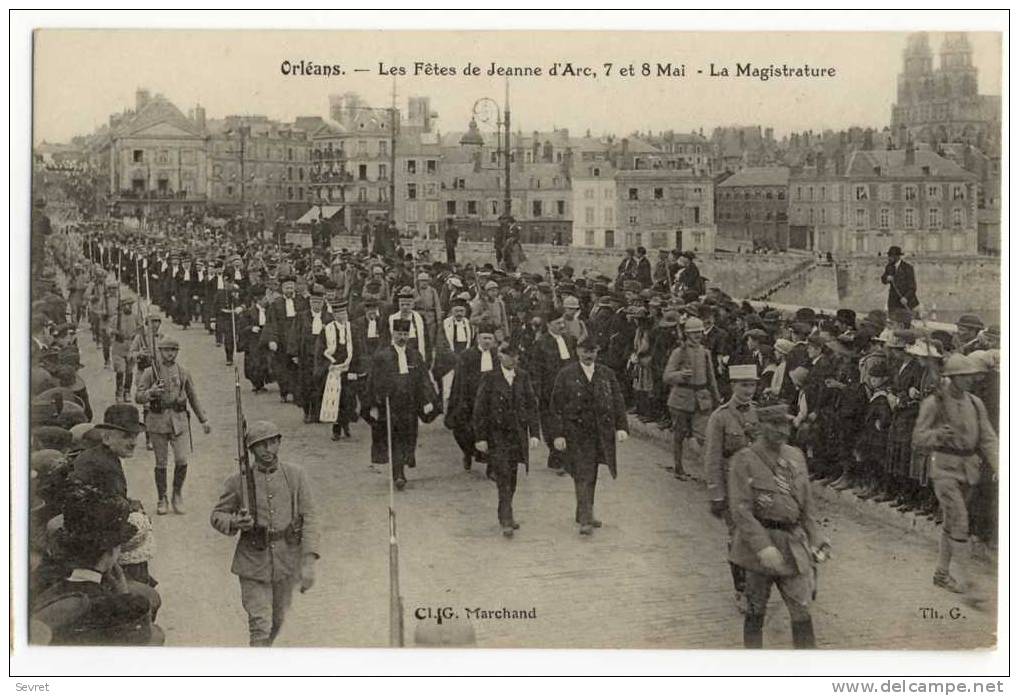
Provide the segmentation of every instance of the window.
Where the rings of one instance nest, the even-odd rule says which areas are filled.
[[[700,224],[700,211],[699,206],[695,206],[692,208],[693,224]]]
[[[785,200],[785,192],[784,190],[780,190],[777,192],[777,196],[778,200]],[[824,190],[822,187],[822,194]]]
[[[288,161],[292,161],[294,159],[293,154],[293,148],[288,148],[287,151],[287,157]]]
[[[940,198],[941,189],[939,185],[928,185],[927,190],[927,199],[936,199]]]
[[[662,200],[664,197],[664,189],[660,187],[653,188],[653,198],[656,200]]]
[[[427,227],[427,234],[429,239],[433,238],[438,239],[438,227],[436,223],[429,223]]]
[[[892,190],[890,184],[881,184],[878,188],[879,200],[884,201],[892,201]]]
[[[860,186],[855,186],[855,200],[869,200],[869,195],[868,186],[864,185]]]
[[[637,188],[629,188],[628,193],[628,200],[639,200],[638,190]]]
[[[452,216],[456,216],[456,201],[451,200],[446,202],[446,214]]]
[[[466,189],[466,182],[464,178],[459,178],[455,180],[454,188],[462,189]]]
[[[299,181],[303,181],[304,179],[304,171],[303,167],[299,168],[298,172],[299,176],[298,177]]]
[[[417,200],[417,186],[414,182],[407,185],[407,196],[408,200]]]
[[[827,190],[825,186],[820,186],[820,200],[827,200]],[[779,195],[780,200],[783,196],[780,190]]]
[[[437,193],[437,188],[435,182],[431,182],[426,184],[425,189],[425,195],[430,198],[435,197]]]
[[[478,202],[475,200],[468,200],[467,203],[467,215],[478,215]]]
[[[367,164],[359,164],[358,167],[358,179],[364,181],[362,180],[367,180]]]
[[[541,217],[542,213],[542,201],[536,200],[532,202],[532,217]]]
[[[289,199],[293,199],[293,194],[294,190],[293,187],[288,187],[287,190],[287,198]]]
[[[386,164],[378,164],[378,180],[387,180],[388,176],[388,168]]]
[[[407,162],[407,174],[416,174],[416,160],[410,159]]]
[[[665,223],[665,208],[657,207],[652,210],[652,223],[660,225]]]
[[[436,165],[436,160],[426,160],[426,174],[435,174],[437,170]]]
[[[605,208],[603,214],[603,221],[605,225],[614,225],[615,223],[614,208]]]
[[[364,187],[358,187],[358,202],[367,202],[367,189]]]
[[[614,248],[614,230],[606,230],[604,236],[604,244],[605,248]]]
[[[796,200],[802,200],[802,187],[798,186],[796,188]]]
[[[425,217],[427,221],[434,221],[438,219],[438,207],[437,202],[433,201],[429,201],[425,203]]]
[[[953,187],[952,200],[965,200],[965,187],[957,185]]]
[[[359,140],[357,147],[357,153],[360,155],[367,155],[367,141]]]
[[[552,180],[552,184],[553,188],[558,188],[559,186],[559,177],[555,176],[554,176]]]
[[[388,188],[382,187],[377,189],[377,198],[378,202],[384,202],[388,200]]]
[[[591,247],[589,246],[594,246],[594,230],[585,230],[585,245]]]
[[[293,168],[288,166],[287,171],[287,180],[289,181],[293,180]]]
[[[702,198],[702,188],[698,187],[694,187],[692,190],[692,199],[698,200]]]
[[[640,232],[635,232],[633,236],[634,236],[634,246],[643,246],[642,233]]]
[[[962,209],[957,207],[952,209],[952,227],[958,228],[962,226]]]
[[[499,215],[500,207],[499,201],[493,199],[488,201],[489,213],[490,215],[495,216]]]
[[[915,208],[904,208],[904,228],[911,229],[915,228]]]
[[[418,216],[418,211],[416,202],[408,202],[405,206],[406,220],[409,222],[417,222]]]
[[[590,187],[586,187],[584,190],[584,199],[593,199],[595,193],[594,189]]]
[[[592,168],[592,173],[594,177],[599,177],[600,175],[600,168],[596,167]]]
[[[631,226],[634,226],[638,224],[638,214],[631,212],[628,217],[628,221]]]
[[[917,199],[917,187],[912,185],[908,185],[903,188],[904,199],[908,201],[912,201]]]
[[[388,142],[384,140],[380,140],[378,143],[378,152],[380,157],[388,156],[388,152],[389,150],[388,146]]]
[[[867,210],[859,207],[856,211],[856,228],[863,228],[867,226]]]
[[[566,209],[566,204],[564,200],[557,200],[556,203],[557,216],[564,216]]]
[[[611,188],[605,188],[603,197],[606,199],[613,199],[615,196],[615,188],[613,187]]]
[[[769,189],[766,193],[766,199],[770,199],[769,200],[773,199],[773,192],[770,190]]]
[[[813,226],[814,222],[814,210],[815,209],[811,208],[807,210],[808,214],[808,224]],[[768,219],[770,219],[770,214],[769,212]]]
[[[820,212],[820,220],[821,224],[825,224],[827,222],[826,217],[826,209],[821,207]]]
[[[592,207],[585,207],[585,224],[595,224],[595,209]]]
[[[132,161],[135,163],[142,163],[144,160],[144,151],[140,149],[135,149],[132,153]]]
[[[890,212],[888,208],[881,208],[879,214],[879,225],[881,229],[886,230],[890,227]]]
[[[941,226],[941,211],[937,208],[930,208],[928,214],[928,229],[939,229]]]
[[[233,186],[229,184],[226,188],[227,192],[227,196],[233,197]]]

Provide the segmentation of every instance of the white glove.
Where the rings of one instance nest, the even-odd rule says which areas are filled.
[[[348,381],[352,382],[357,380],[357,374],[355,373],[348,373]]]
[[[270,341],[268,345],[270,351],[275,352],[278,350],[278,346],[276,342],[274,341]]]
[[[616,430],[616,438],[618,443],[624,443],[628,438],[628,433],[623,430]]]
[[[488,445],[487,441],[479,441],[475,443],[475,449],[483,453],[488,453]]]
[[[255,333],[260,333],[261,329],[259,326],[255,326],[253,327],[252,328],[252,332]]]
[[[423,410],[424,415],[428,415],[432,413],[434,409],[434,406],[430,403],[428,403],[424,405]]]
[[[554,439],[553,444],[554,449],[558,451],[565,451],[567,446],[566,439],[562,437],[558,437]]]
[[[540,444],[540,440],[539,439],[535,437],[531,437],[529,440],[529,446],[532,450],[533,449],[537,448]]]

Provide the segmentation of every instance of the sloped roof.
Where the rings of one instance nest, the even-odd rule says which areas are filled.
[[[785,167],[748,167],[734,174],[719,185],[721,187],[773,186],[787,186],[789,179],[789,169]]]
[[[850,177],[871,177],[876,175],[875,167],[880,167],[880,177],[885,178],[903,178],[914,179],[928,176],[970,179],[973,175],[954,162],[928,150],[916,150],[914,164],[909,165],[905,164],[906,150],[857,150],[850,156],[846,171]],[[930,175],[925,175],[921,169],[926,166],[930,168]]]
[[[116,131],[117,138],[131,135],[160,124],[166,123],[197,137],[201,137],[204,133],[201,127],[182,113],[179,109],[163,96],[155,95],[142,108],[117,126]]]

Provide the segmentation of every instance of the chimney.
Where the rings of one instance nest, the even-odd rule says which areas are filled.
[[[816,156],[816,170],[818,174],[824,174],[826,169],[826,159],[825,155],[823,151],[819,151]]]
[[[845,157],[844,152],[841,148],[836,151],[834,160],[835,166],[835,173],[837,176],[841,176],[845,174]]]
[[[196,105],[194,112],[194,118],[195,122],[199,129],[204,131],[206,127],[206,113],[204,108],[200,105]]]
[[[539,134],[536,130],[532,132],[532,162],[537,164],[540,160],[540,151]]]
[[[517,171],[523,171],[525,163],[525,149],[522,143],[522,139],[518,133],[514,151],[515,153],[514,157]]]
[[[619,169],[631,169],[628,154],[629,142],[628,138],[623,137],[621,141],[621,153]]]
[[[143,107],[147,105],[150,100],[150,92],[146,89],[138,88],[136,91],[136,103],[135,107],[136,111],[141,111]]]
[[[909,140],[906,145],[905,154],[904,164],[907,166],[911,166],[915,165],[915,148],[912,140]]]

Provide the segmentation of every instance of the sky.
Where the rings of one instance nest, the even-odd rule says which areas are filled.
[[[731,124],[773,126],[778,137],[791,131],[837,129],[855,125],[881,128],[888,124],[907,34],[894,32],[522,32],[289,31],[47,30],[34,34],[34,142],[64,142],[106,123],[110,114],[133,107],[138,86],[164,95],[184,111],[200,103],[211,119],[233,114],[260,114],[286,122],[305,115],[328,115],[328,95],[354,91],[373,105],[389,106],[395,79],[398,106],[405,110],[408,96],[430,96],[441,132],[465,130],[476,100],[487,96],[502,104],[506,78],[484,74],[493,61],[501,66],[549,68],[555,62],[591,67],[597,77],[512,77],[509,81],[513,128],[525,131],[567,127],[574,135],[668,130],[685,131]],[[1001,94],[1001,34],[969,33],[981,94]],[[764,67],[781,64],[836,68],[835,76],[818,79],[710,77],[711,65],[735,74],[737,62]],[[302,62],[338,66],[346,74],[333,76],[282,75],[281,64]],[[686,65],[686,77],[641,77],[644,62],[655,72],[659,64]],[[456,69],[456,76],[413,75],[415,62]],[[379,75],[379,64],[407,70],[397,77]],[[942,34],[930,33],[935,68]],[[467,63],[482,67],[481,76],[463,76]],[[605,77],[606,63],[612,63],[612,77]],[[633,64],[635,76],[622,75]]]

